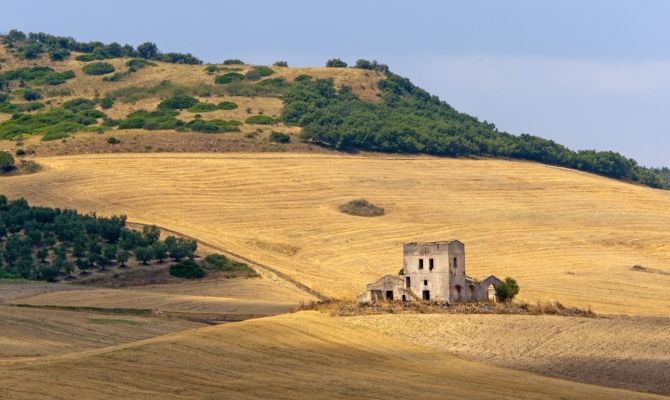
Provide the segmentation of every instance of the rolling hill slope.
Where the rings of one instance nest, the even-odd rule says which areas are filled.
[[[597,312],[670,315],[670,275],[652,273],[653,269],[670,271],[669,193],[570,170],[525,162],[490,160],[463,160],[423,157],[334,156],[295,154],[250,154],[216,155],[163,154],[159,155],[96,155],[37,159],[46,169],[38,174],[1,178],[0,193],[27,197],[31,203],[96,211],[102,214],[126,213],[132,221],[157,224],[187,234],[276,268],[326,295],[352,297],[364,289],[364,285],[383,274],[397,273],[401,266],[401,244],[408,241],[458,238],[466,244],[468,274],[478,279],[491,274],[518,278],[522,300],[558,300],[569,305],[594,308]],[[356,217],[339,213],[338,206],[360,196],[386,208],[386,216],[372,218]],[[648,272],[631,268],[641,264]]]

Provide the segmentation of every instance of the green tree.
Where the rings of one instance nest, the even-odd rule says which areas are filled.
[[[46,247],[42,247],[38,249],[36,253],[36,257],[40,260],[41,263],[46,263],[46,258],[47,258],[49,253],[47,248]]]
[[[104,247],[103,253],[104,257],[111,261],[116,260],[118,253],[118,247],[115,245],[108,245]]]
[[[162,263],[166,257],[167,253],[167,247],[165,244],[158,241],[158,242],[149,247],[153,255],[153,258],[159,261],[159,263]]]
[[[160,236],[160,232],[159,228],[155,225],[150,225],[152,226],[147,226],[143,227],[143,234],[146,239],[148,245],[157,242]]]
[[[88,259],[84,258],[78,258],[74,261],[77,267],[82,273],[82,274],[87,275],[87,271],[90,266],[90,262]]]
[[[508,302],[512,301],[514,297],[519,293],[519,287],[516,280],[510,277],[506,277],[504,283],[496,287],[496,292],[497,296],[500,300]]]
[[[153,255],[151,251],[148,247],[137,247],[134,252],[137,259],[142,262],[143,265],[147,265],[149,261],[153,260]]]
[[[158,55],[158,49],[155,43],[149,42],[145,42],[137,47],[137,52],[140,57],[146,59],[155,59]]]
[[[120,250],[116,257],[117,262],[119,263],[121,267],[126,267],[125,263],[129,260],[130,256],[129,252],[125,250]]]
[[[11,153],[4,151],[0,151],[0,169],[6,172],[11,170],[14,169],[15,164],[15,160]]]
[[[327,60],[326,67],[341,68],[345,68],[347,67],[347,63],[338,58]]]

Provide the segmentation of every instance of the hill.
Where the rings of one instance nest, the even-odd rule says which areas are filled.
[[[0,383],[3,387],[3,397],[9,399],[30,399],[83,397],[89,399],[151,399],[155,398],[180,399],[233,397],[239,399],[275,398],[282,399],[381,398],[411,397],[421,399],[447,398],[512,399],[563,398],[588,399],[652,399],[658,396],[596,386],[543,377],[526,372],[508,370],[468,361],[408,343],[314,312],[291,314],[187,331],[125,345],[26,362],[19,361],[0,363]]]
[[[134,47],[95,42],[81,43],[73,39],[12,31],[2,38],[5,47],[0,51],[0,91],[0,138],[17,141],[23,150],[25,137],[38,134],[45,140],[65,140],[56,152],[66,154],[81,152],[66,140],[77,132],[95,132],[109,135],[94,146],[96,151],[118,151],[115,145],[125,142],[113,135],[120,131],[169,131],[232,135],[229,144],[237,150],[258,149],[280,151],[296,149],[281,145],[292,141],[306,142],[298,150],[311,149],[310,144],[346,151],[364,150],[397,153],[418,153],[451,156],[479,156],[524,159],[581,170],[656,187],[667,187],[667,172],[640,167],[635,161],[613,152],[573,151],[555,142],[526,134],[518,136],[498,131],[494,125],[456,111],[446,103],[391,72],[385,65],[360,59],[352,69],[338,60],[330,60],[327,68],[291,68],[281,61],[271,67],[247,65],[238,60],[228,60],[221,64],[200,65],[201,61],[189,54],[161,53],[152,42]],[[158,137],[128,151],[166,151]],[[28,146],[27,152],[45,153],[43,146]],[[187,145],[169,147],[173,152],[194,147]],[[216,151],[226,146],[194,146]],[[188,138],[196,142],[208,140],[201,137]]]
[[[523,301],[558,300],[567,305],[593,307],[596,312],[670,315],[670,276],[633,269],[633,265],[667,271],[670,264],[670,239],[667,227],[670,222],[670,193],[625,183],[572,170],[527,162],[495,160],[466,160],[420,156],[397,157],[289,154],[163,154],[97,155],[37,158],[44,170],[36,174],[0,178],[0,191],[12,197],[24,196],[34,204],[96,211],[101,215],[126,214],[131,221],[165,226],[273,267],[328,296],[351,297],[361,292],[365,284],[383,274],[396,273],[401,266],[401,243],[410,241],[457,238],[466,243],[468,274],[478,279],[490,273],[518,278]],[[368,219],[341,213],[340,206],[362,197],[385,209],[385,215]]]

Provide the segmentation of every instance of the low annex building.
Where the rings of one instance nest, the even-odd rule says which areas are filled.
[[[367,285],[366,291],[358,296],[358,302],[373,302],[381,300],[415,301],[419,300],[452,303],[488,301],[496,301],[496,287],[504,282],[492,275],[480,282],[466,275],[465,253],[464,244],[456,239],[451,241],[425,242],[404,243],[403,248],[404,258],[403,275],[387,275]]]

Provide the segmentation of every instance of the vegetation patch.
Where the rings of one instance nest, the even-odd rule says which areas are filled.
[[[204,277],[206,273],[202,267],[199,264],[192,260],[183,260],[183,261],[176,263],[169,268],[169,271],[171,275],[176,277],[190,279],[195,279]]]
[[[15,104],[7,102],[0,102],[0,112],[7,113],[17,113],[30,112],[38,110],[44,108],[44,104],[40,102],[35,102],[21,103]]]
[[[254,270],[248,264],[232,260],[221,254],[208,254],[204,260],[204,265],[209,269],[227,273],[224,275],[228,278],[239,277],[259,277],[260,275]]]
[[[126,62],[127,70],[122,72],[117,72],[110,76],[103,77],[103,81],[116,82],[120,81],[131,75],[139,70],[144,68],[148,66],[155,66],[156,64],[147,60],[139,58],[140,59],[131,59]]]
[[[15,168],[15,160],[11,153],[10,153],[6,151],[0,151],[0,171],[5,173],[11,171]]]
[[[289,143],[291,140],[291,136],[287,134],[280,132],[276,132],[272,131],[270,135],[269,140],[273,142],[285,144]]]
[[[356,199],[348,202],[340,206],[339,209],[342,213],[357,216],[369,217],[382,216],[385,214],[384,208],[378,206],[371,203],[365,199]]]
[[[408,79],[389,73],[379,86],[382,91],[382,102],[378,104],[361,101],[347,85],[336,91],[332,79],[299,81],[289,87],[284,97],[285,105],[282,116],[284,122],[303,126],[303,140],[339,149],[360,150],[400,153],[420,153],[449,156],[489,156],[531,160],[591,172],[605,176],[638,182],[654,187],[662,187],[661,181],[654,171],[640,166],[634,161],[614,152],[606,151],[573,151],[550,140],[525,134],[518,136],[498,131],[494,125],[456,111],[451,106],[412,84]]]
[[[227,59],[223,61],[223,65],[244,65],[244,63],[242,60],[238,59]]]
[[[255,116],[248,117],[245,121],[245,123],[249,124],[266,125],[271,125],[277,123],[276,119],[272,117],[264,115],[253,115]]]
[[[219,110],[232,110],[238,108],[238,106],[236,103],[228,101],[224,101],[217,104],[209,103],[204,103],[200,102],[188,108],[188,111],[193,113],[208,112]]]
[[[191,96],[183,94],[179,94],[171,97],[167,99],[162,101],[158,106],[159,109],[178,110],[187,109],[199,103],[197,99]]]
[[[0,84],[3,80],[7,82],[16,81],[38,85],[59,85],[75,77],[74,72],[70,70],[62,72],[57,72],[52,68],[44,66],[37,66],[33,67],[27,67],[11,70],[0,74]]]
[[[255,67],[248,71],[243,77],[248,80],[255,81],[260,79],[271,75],[276,72],[271,68],[266,66],[258,66],[260,67]]]
[[[190,129],[192,131],[204,133],[217,133],[234,132],[239,131],[240,122],[232,120],[228,121],[218,119],[214,120],[209,120],[195,119],[186,124],[186,128]]]
[[[11,119],[0,123],[0,139],[9,139],[24,135],[34,135],[32,134],[44,135],[49,140],[66,137],[71,133],[84,129],[85,127],[96,123],[98,118],[102,118],[106,115],[99,110],[85,109],[77,112],[73,112],[60,108],[56,108],[45,112],[34,114],[14,114]]]
[[[220,84],[228,84],[241,81],[245,79],[245,76],[237,72],[228,72],[228,73],[221,75],[217,76],[215,79],[215,83]]]
[[[113,65],[109,63],[103,62],[93,62],[83,66],[82,70],[85,74],[92,75],[103,75],[111,73],[115,71],[115,69]]]

